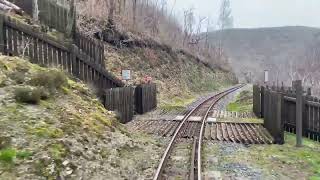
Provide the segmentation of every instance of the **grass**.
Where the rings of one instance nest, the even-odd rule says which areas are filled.
[[[253,102],[252,91],[248,91],[247,90],[240,92],[239,96],[238,94],[235,101],[227,105],[227,111],[238,112],[248,112],[252,111],[253,106],[252,104]]]
[[[175,97],[173,98],[169,101],[167,101],[161,104],[160,107],[163,110],[169,112],[176,111],[180,111],[184,110],[186,106],[196,100],[194,96],[186,96],[184,97]]]
[[[224,155],[218,154],[220,160],[222,164],[234,163],[238,163],[245,164],[251,167],[261,169],[266,177],[276,174],[279,179],[288,178],[294,178],[298,177],[301,179],[320,179],[320,143],[304,138],[303,141],[304,146],[300,148],[296,147],[295,144],[295,134],[285,133],[285,145],[252,145],[246,148],[242,148],[229,155]],[[216,151],[214,152],[210,150],[211,153],[217,153]]]
[[[21,159],[27,159],[32,156],[32,153],[30,151],[24,150],[26,151],[20,150],[22,151],[17,151],[16,149],[12,148],[5,148],[7,149],[0,150],[0,162],[7,164],[12,164],[16,158]]]
[[[9,148],[7,149],[1,150],[0,153],[0,161],[1,161],[8,164],[13,163],[14,160],[16,156],[16,150],[11,148]]]

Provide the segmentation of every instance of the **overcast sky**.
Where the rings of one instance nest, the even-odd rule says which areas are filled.
[[[320,27],[320,0],[231,0],[231,4],[232,12],[234,19],[234,24],[235,28],[245,28],[266,27],[289,26],[303,26]],[[197,15],[204,16],[208,16],[213,19],[215,25],[217,20],[221,0],[168,0],[169,4],[172,7],[174,3],[174,9],[176,9],[176,13],[181,16],[183,14],[183,10],[191,7],[195,8]]]

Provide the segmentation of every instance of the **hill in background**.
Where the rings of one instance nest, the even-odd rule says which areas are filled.
[[[209,38],[213,45],[217,45],[222,37],[222,45],[224,50],[229,57],[230,62],[236,74],[241,77],[242,80],[251,73],[254,81],[261,80],[263,79],[263,71],[266,69],[271,70],[270,75],[270,79],[275,82],[279,76],[278,81],[289,80],[289,75],[293,69],[299,67],[303,68],[303,64],[307,63],[312,60],[309,57],[308,52],[320,36],[320,29],[307,27],[298,27],[282,27],[268,28],[246,29],[233,29],[225,30],[224,32],[218,31],[210,33]]]

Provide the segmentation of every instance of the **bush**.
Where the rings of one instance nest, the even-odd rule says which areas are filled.
[[[33,89],[29,87],[22,87],[15,89],[14,95],[15,93],[15,99],[19,102],[31,104],[38,104],[41,98],[41,90],[37,89]]]
[[[23,84],[25,80],[25,73],[17,71],[18,72],[14,72],[9,75],[9,78],[16,82],[18,84]]]
[[[30,81],[30,84],[34,86],[41,86],[46,88],[51,92],[58,89],[67,84],[67,79],[66,75],[62,72],[57,70],[51,70],[47,71],[43,71],[39,72],[32,77]]]

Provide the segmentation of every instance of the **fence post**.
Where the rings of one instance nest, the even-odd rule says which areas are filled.
[[[264,104],[265,100],[265,87],[263,86],[261,86],[261,118],[264,118],[265,113],[263,112],[265,112],[265,108]]]
[[[277,128],[279,133],[277,137],[276,142],[278,144],[284,144],[284,120],[283,116],[284,110],[284,98],[282,93],[277,92],[275,93],[276,99],[276,116]]]
[[[303,108],[303,94],[302,81],[300,80],[298,80],[294,82],[293,83],[296,93],[296,145],[297,147],[301,147],[302,145],[302,118],[303,112],[302,114]]]
[[[5,53],[5,39],[4,41],[5,36],[4,21],[4,17],[2,13],[0,15],[0,53],[1,51],[4,55]]]

